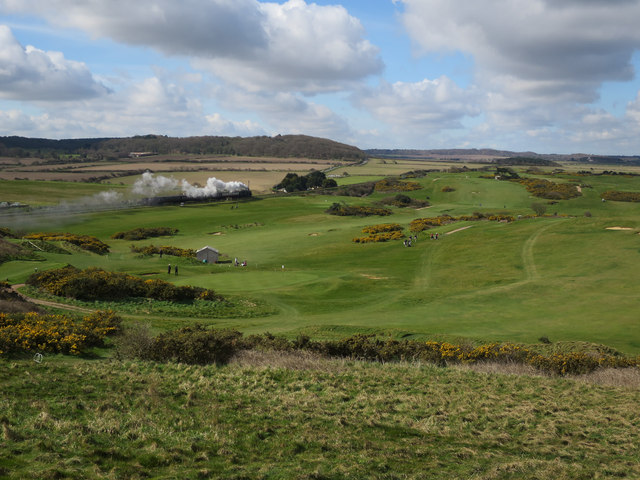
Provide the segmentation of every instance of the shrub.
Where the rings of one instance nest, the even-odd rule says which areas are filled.
[[[375,190],[383,192],[402,191],[410,191],[419,190],[423,187],[417,182],[394,180],[396,179],[384,179],[375,183]]]
[[[608,200],[614,201],[633,202],[640,202],[640,192],[636,192],[616,191],[611,190],[605,192],[601,194],[601,198]]]
[[[392,224],[382,224],[364,227],[362,230],[363,233],[367,233],[371,234],[373,233],[388,232],[400,231],[403,229],[397,222]]]
[[[388,209],[362,206],[350,206],[338,203],[333,203],[325,212],[332,215],[345,216],[373,216],[371,215],[386,216],[391,215],[392,211]]]
[[[96,268],[90,268],[83,271],[69,265],[63,268],[33,273],[25,283],[45,290],[54,295],[85,300],[106,300],[123,299],[131,297],[141,297],[171,301],[186,301],[198,298],[205,299],[222,299],[214,292],[199,287],[185,286],[176,286],[168,282],[158,279],[144,279],[128,274],[116,272],[109,272]]]
[[[59,353],[77,355],[85,352],[87,348],[94,346],[102,346],[105,337],[120,332],[121,319],[112,312],[97,312],[85,317],[79,322],[67,316],[32,313],[8,315],[0,312],[0,355],[8,355],[31,352],[38,352]]]
[[[386,205],[392,205],[400,208],[409,207],[420,208],[430,206],[430,202],[415,199],[403,194],[398,194],[393,197],[388,197],[383,199],[378,203]]]
[[[546,207],[544,204],[537,202],[533,202],[531,205],[531,209],[534,211],[537,216],[543,216],[546,211]]]
[[[16,236],[9,228],[5,227],[0,227],[0,238],[6,238],[4,237],[11,238],[16,238]]]
[[[401,239],[405,237],[404,233],[402,233],[403,228],[398,224],[382,224],[370,226],[363,228],[361,232],[370,234],[366,237],[357,237],[352,239],[353,242],[360,243],[383,242],[391,240]]]
[[[584,214],[585,217],[592,217],[592,215],[590,211],[585,211]]]
[[[177,234],[179,229],[168,227],[152,227],[154,228],[141,227],[132,230],[114,233],[111,237],[113,239],[136,240],[140,240],[152,237],[165,236],[169,236]]]
[[[518,182],[524,185],[528,192],[537,197],[559,200],[574,198],[582,195],[576,186],[569,183],[556,183],[545,179],[533,178],[528,178],[524,179],[519,179]]]
[[[199,324],[164,333],[155,338],[152,344],[150,353],[151,359],[162,362],[171,361],[190,364],[204,365],[214,363],[219,365],[226,364],[238,349],[238,340],[241,336],[240,332],[232,330],[209,330]]]
[[[152,356],[151,354],[154,341],[149,324],[142,324],[138,323],[126,328],[121,335],[116,338],[114,342],[115,343],[117,355],[121,358],[147,360],[151,360]]]
[[[356,237],[352,239],[353,242],[358,243],[366,243],[385,242],[391,240],[395,240],[404,238],[406,236],[400,231],[392,231],[394,232],[373,233],[366,237]]]
[[[455,188],[454,188],[450,186],[444,186],[443,188],[442,186],[441,192],[442,192],[446,193],[455,191]]]
[[[453,217],[446,214],[436,217],[431,217],[414,219],[410,223],[410,230],[415,233],[435,227],[445,225],[459,221],[476,221],[480,220],[513,222],[515,219],[512,215],[490,214],[491,213],[483,214],[475,211],[472,216],[465,215]]]
[[[103,255],[109,252],[109,246],[95,237],[87,235],[81,235],[69,233],[34,233],[22,237],[25,239],[31,239],[47,241],[63,241],[77,246],[82,249],[98,254]]]
[[[149,256],[162,253],[162,254],[185,258],[196,258],[196,251],[192,249],[183,249],[178,247],[170,246],[157,246],[151,245],[138,247],[134,245],[130,246],[132,253],[136,253],[145,256]]]

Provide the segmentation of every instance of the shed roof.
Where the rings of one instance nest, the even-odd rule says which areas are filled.
[[[219,253],[219,251],[218,250],[214,248],[209,246],[206,246],[196,251],[196,253],[198,253],[207,250],[213,251],[217,253]]]

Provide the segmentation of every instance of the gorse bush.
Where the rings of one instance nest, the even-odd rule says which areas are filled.
[[[419,190],[423,187],[417,182],[394,180],[396,179],[384,179],[375,183],[375,190],[381,192],[404,191],[410,191]]]
[[[460,221],[478,221],[482,220],[489,221],[496,221],[511,222],[515,221],[515,217],[508,215],[486,213],[486,214],[476,212],[472,215],[464,215],[456,217],[450,216],[446,214],[435,217],[420,218],[412,220],[410,223],[410,230],[415,233],[435,227],[446,225]]]
[[[407,195],[403,194],[397,194],[397,195],[380,200],[380,204],[396,206],[396,207],[403,208],[407,207],[420,208],[430,206],[430,202],[416,199],[412,198]]]
[[[391,224],[381,224],[364,227],[362,230],[363,233],[367,233],[371,234],[385,232],[389,232],[402,231],[403,227],[395,222]]]
[[[185,258],[196,258],[196,251],[193,249],[183,249],[178,247],[170,246],[157,246],[151,245],[138,247],[134,245],[131,245],[131,252],[139,254],[143,256],[149,256],[162,253],[162,254]]]
[[[533,178],[524,178],[517,181],[524,185],[528,192],[537,197],[556,200],[575,198],[582,195],[576,186],[569,183],[556,183],[545,179]]]
[[[391,215],[392,211],[388,209],[363,206],[350,206],[338,203],[333,203],[325,212],[332,215],[343,216],[373,216],[371,215],[386,216]]]
[[[100,311],[84,317],[80,322],[66,316],[42,314],[37,313],[15,314],[11,315],[0,313],[0,355],[9,355],[22,353],[35,352],[59,353],[77,355],[86,351],[88,347],[104,346],[104,340],[106,336],[115,335],[121,331],[121,319],[111,311]]]
[[[601,193],[601,198],[606,200],[628,202],[640,202],[640,192],[635,192],[617,191],[612,190]]]
[[[589,373],[599,368],[623,368],[640,366],[640,357],[627,357],[603,351],[593,353],[577,352],[542,355],[523,346],[509,343],[492,343],[478,346],[453,344],[448,342],[382,339],[370,334],[359,334],[339,340],[315,341],[304,335],[300,335],[293,340],[267,333],[243,337],[239,331],[209,329],[199,324],[164,333],[152,339],[148,329],[136,327],[127,330],[118,341],[119,350],[130,357],[164,362],[171,361],[194,364],[225,363],[239,350],[275,351],[284,352],[306,351],[323,356],[381,362],[402,361],[417,361],[441,365],[488,362],[513,363],[532,366],[540,371],[557,375],[569,375]]]
[[[169,227],[142,227],[126,231],[114,233],[111,237],[112,239],[137,240],[147,239],[147,238],[163,236],[170,236],[178,233],[178,229]]]
[[[95,253],[103,255],[109,252],[109,246],[95,237],[87,235],[81,235],[69,233],[34,233],[23,236],[24,239],[31,239],[47,241],[63,241],[77,246],[82,249]]]
[[[368,243],[385,242],[391,240],[398,240],[403,238],[406,236],[400,231],[394,231],[392,232],[375,233],[365,237],[355,237],[351,240],[355,243]]]
[[[458,345],[447,342],[383,339],[378,338],[374,335],[359,334],[338,341],[312,341],[307,338],[291,341],[265,333],[264,337],[255,335],[242,340],[241,348],[248,349],[255,348],[259,349],[285,351],[306,350],[330,357],[341,357],[372,361],[421,361],[443,366],[448,364],[488,362],[518,363],[532,366],[546,373],[561,375],[589,373],[598,368],[623,368],[640,366],[640,358],[631,358],[602,352],[594,353],[575,352],[569,353],[558,353],[547,356],[541,355],[522,346],[509,343],[493,343],[475,347],[468,345]]]
[[[106,271],[96,268],[91,268],[84,270],[69,265],[63,268],[34,273],[25,281],[29,285],[43,289],[54,295],[82,300],[114,300],[132,297],[140,297],[172,301],[187,301],[197,299],[210,299],[222,300],[222,298],[214,292],[200,287],[184,286],[177,286],[159,279],[146,279],[123,273]]]
[[[401,239],[405,237],[404,233],[402,232],[403,228],[398,224],[380,224],[366,227],[362,229],[362,233],[368,233],[369,235],[365,237],[356,237],[352,239],[353,242],[358,243],[362,243],[383,242],[391,240]]]

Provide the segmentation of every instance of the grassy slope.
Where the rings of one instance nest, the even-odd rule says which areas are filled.
[[[638,390],[590,386],[571,380],[483,374],[426,366],[386,365],[331,361],[317,362],[306,370],[231,365],[223,368],[112,362],[108,364],[49,357],[41,365],[26,361],[0,362],[0,381],[13,395],[0,397],[3,431],[0,437],[0,478],[14,479],[31,478],[182,478],[347,479],[351,478],[440,479],[636,478],[640,476]]]
[[[441,234],[470,224],[471,228],[431,242],[422,235],[415,248],[404,248],[400,242],[359,245],[351,242],[363,226],[391,221],[408,226],[411,219],[423,216],[470,214],[475,211],[530,213],[531,198],[521,185],[477,178],[476,174],[433,173],[419,181],[426,187],[409,195],[422,199],[428,196],[434,207],[418,211],[398,208],[392,217],[334,217],[322,213],[332,202],[342,200],[350,204],[366,204],[392,194],[378,194],[366,199],[319,196],[270,198],[240,204],[237,210],[221,204],[105,212],[64,227],[68,231],[96,235],[112,244],[112,253],[107,257],[79,253],[72,256],[45,254],[50,261],[37,265],[40,269],[70,263],[82,268],[93,265],[139,274],[155,273],[158,278],[213,288],[224,294],[248,295],[276,306],[282,313],[264,318],[216,320],[216,324],[236,327],[248,332],[267,330],[292,334],[302,331],[320,336],[376,330],[402,335],[409,334],[534,342],[543,334],[554,340],[581,340],[607,344],[629,353],[640,353],[640,332],[637,328],[637,299],[638,235],[633,232],[604,230],[609,226],[626,226],[638,229],[638,205],[615,202],[600,203],[599,193],[607,189],[640,190],[639,179],[620,177],[584,177],[594,188],[583,188],[583,197],[550,205],[548,211],[572,215],[576,218],[546,218],[523,220],[510,224],[482,222],[456,224],[437,229]],[[247,268],[234,268],[228,265],[198,265],[180,260],[180,277],[166,276],[166,265],[172,258],[134,259],[129,252],[130,242],[107,240],[113,232],[141,226],[172,226],[180,229],[179,236],[140,242],[195,248],[210,245],[249,263]],[[35,263],[13,262],[0,266],[0,278],[18,282],[34,270]],[[150,319],[165,326],[175,326],[184,320]],[[444,185],[454,187],[454,192],[441,192]],[[586,210],[594,215],[585,219]]]

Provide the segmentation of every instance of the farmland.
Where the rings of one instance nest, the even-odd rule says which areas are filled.
[[[194,324],[235,329],[246,335],[270,333],[292,339],[304,336],[317,340],[338,339],[361,333],[387,338],[478,345],[499,341],[562,352],[602,345],[628,356],[640,355],[640,331],[637,318],[640,256],[640,204],[601,200],[605,191],[640,192],[640,176],[598,174],[609,167],[594,167],[591,174],[516,169],[521,176],[579,185],[581,195],[562,201],[533,197],[522,183],[494,180],[492,170],[450,169],[448,164],[373,159],[332,171],[341,187],[424,168],[433,171],[404,181],[417,182],[421,188],[401,193],[431,205],[417,209],[383,203],[398,192],[377,191],[366,197],[339,196],[309,192],[292,195],[264,193],[239,201],[123,209],[67,215],[2,216],[0,224],[21,235],[49,230],[94,236],[110,246],[108,255],[98,255],[57,242],[61,251],[36,251],[37,257],[0,263],[0,280],[21,285],[33,273],[71,264],[80,269],[93,267],[213,290],[243,308],[210,312],[153,301],[79,301],[23,290],[30,295],[87,309],[114,308],[128,326],[145,322],[155,334]],[[34,458],[44,455],[34,466],[41,478],[71,477],[106,478],[142,478],[145,469],[163,478],[502,478],[605,478],[638,476],[637,440],[640,430],[634,410],[639,399],[636,383],[602,386],[528,372],[515,376],[414,364],[385,365],[310,357],[235,359],[230,365],[202,367],[118,360],[111,348],[95,349],[96,361],[52,355],[36,366],[26,359],[1,360],[2,379],[16,395],[2,400],[4,443],[21,452],[17,457],[0,456],[0,477],[19,478]],[[1,181],[2,201],[36,204],[78,201],[111,188],[126,194],[135,175],[93,183]],[[307,172],[320,165],[293,159],[289,162],[233,165],[234,174],[263,175],[264,192],[290,171]],[[155,244],[196,250],[208,244],[221,252],[221,263],[206,264],[182,257],[134,254],[130,246]],[[355,244],[367,226],[393,223],[416,239],[409,248],[400,240]],[[333,203],[391,209],[387,217],[334,216],[325,212]],[[176,235],[133,241],[111,239],[113,233],[142,227],[178,229]],[[412,220],[448,216],[454,220],[423,231],[411,231]],[[48,393],[31,401],[43,379],[56,379]],[[163,172],[181,178],[210,172]],[[128,422],[119,421],[117,411],[130,411]],[[179,265],[180,275],[167,272],[167,264]],[[545,214],[535,215],[533,203],[542,203]],[[73,398],[77,407],[64,408],[65,398]],[[106,391],[120,392],[107,400],[100,393]],[[234,258],[248,262],[246,267],[234,266]],[[101,373],[101,364],[108,365],[111,376]],[[265,165],[265,171],[252,171],[251,165]],[[513,221],[489,220],[511,216]]]

